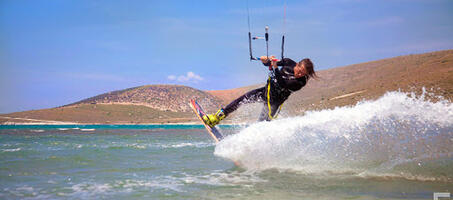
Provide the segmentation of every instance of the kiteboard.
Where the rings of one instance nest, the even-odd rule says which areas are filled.
[[[206,114],[200,105],[194,100],[190,100],[190,105],[194,112],[197,116],[203,123],[203,124],[210,135],[215,141],[216,143],[222,140],[223,138],[223,136],[216,127],[211,127],[204,122],[203,118]]]
[[[211,127],[204,122],[203,118],[206,114],[200,105],[194,100],[190,100],[190,105],[194,112],[197,116],[202,122],[209,134],[215,141],[217,143],[223,139],[224,137],[216,127]],[[232,160],[234,164],[238,167],[241,167],[240,162]]]

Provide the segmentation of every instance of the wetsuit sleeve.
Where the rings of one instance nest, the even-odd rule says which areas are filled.
[[[287,86],[292,85],[298,84],[298,83],[297,79],[289,80],[282,77],[282,73],[281,75],[280,69],[274,69],[274,73],[277,80],[277,82],[281,87],[288,88]],[[287,66],[292,68],[298,64],[296,62],[289,58],[285,58],[277,62],[277,66]]]
[[[297,65],[297,63],[291,59],[289,58],[284,58],[284,59],[277,62],[277,66],[288,66],[293,67]],[[267,62],[262,64],[265,66],[269,66],[270,65],[270,61]]]
[[[289,58],[285,58],[277,62],[277,66],[288,66],[293,67],[297,65],[297,63],[291,59]]]

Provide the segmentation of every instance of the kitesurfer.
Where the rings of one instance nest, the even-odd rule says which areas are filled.
[[[273,73],[273,75],[269,77],[266,86],[252,90],[246,93],[230,103],[224,108],[219,109],[215,114],[210,114],[203,116],[203,121],[211,127],[216,125],[223,119],[238,108],[242,104],[248,103],[263,102],[264,106],[260,115],[259,121],[269,121],[273,119],[283,103],[287,100],[291,93],[299,90],[304,87],[310,78],[316,78],[317,76],[314,70],[314,66],[311,60],[307,58],[302,59],[301,61],[297,63],[291,59],[287,58],[283,58],[282,60],[278,60],[273,56],[269,57],[265,56],[261,56],[260,59],[265,66],[269,66]],[[281,66],[280,70],[278,66]]]

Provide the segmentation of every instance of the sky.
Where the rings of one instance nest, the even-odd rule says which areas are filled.
[[[266,82],[267,68],[249,60],[247,12],[247,0],[196,0],[192,1],[114,0],[0,0],[0,113],[5,113],[61,106],[110,91],[151,84],[172,84],[185,85],[203,90],[228,89]],[[248,0],[252,35],[262,36],[266,25],[270,27],[269,52],[273,55],[280,55],[281,35],[285,35],[285,56],[297,60],[308,57],[315,63],[315,71],[402,55],[422,53],[453,48],[453,1],[447,0]],[[253,41],[253,52],[255,56],[265,55],[265,42]]]

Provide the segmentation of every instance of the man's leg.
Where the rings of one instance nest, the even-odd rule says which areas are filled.
[[[229,104],[223,109],[224,111],[225,116],[227,116],[231,113],[238,109],[240,105],[248,103],[253,103],[263,101],[264,99],[263,95],[264,95],[265,88],[263,87],[261,88],[260,88],[250,91],[236,99]]]
[[[211,114],[203,116],[203,121],[211,127],[213,127],[216,125],[223,119],[228,115],[236,110],[241,104],[246,103],[251,103],[261,101],[265,100],[264,99],[264,92],[265,88],[263,87],[248,92],[240,97],[233,101],[228,105],[224,108],[219,109],[215,114]]]
[[[275,116],[279,109],[281,104],[271,103],[271,111],[269,114],[269,107],[267,102],[265,102],[263,106],[263,108],[260,114],[258,121],[271,121],[274,116]]]

